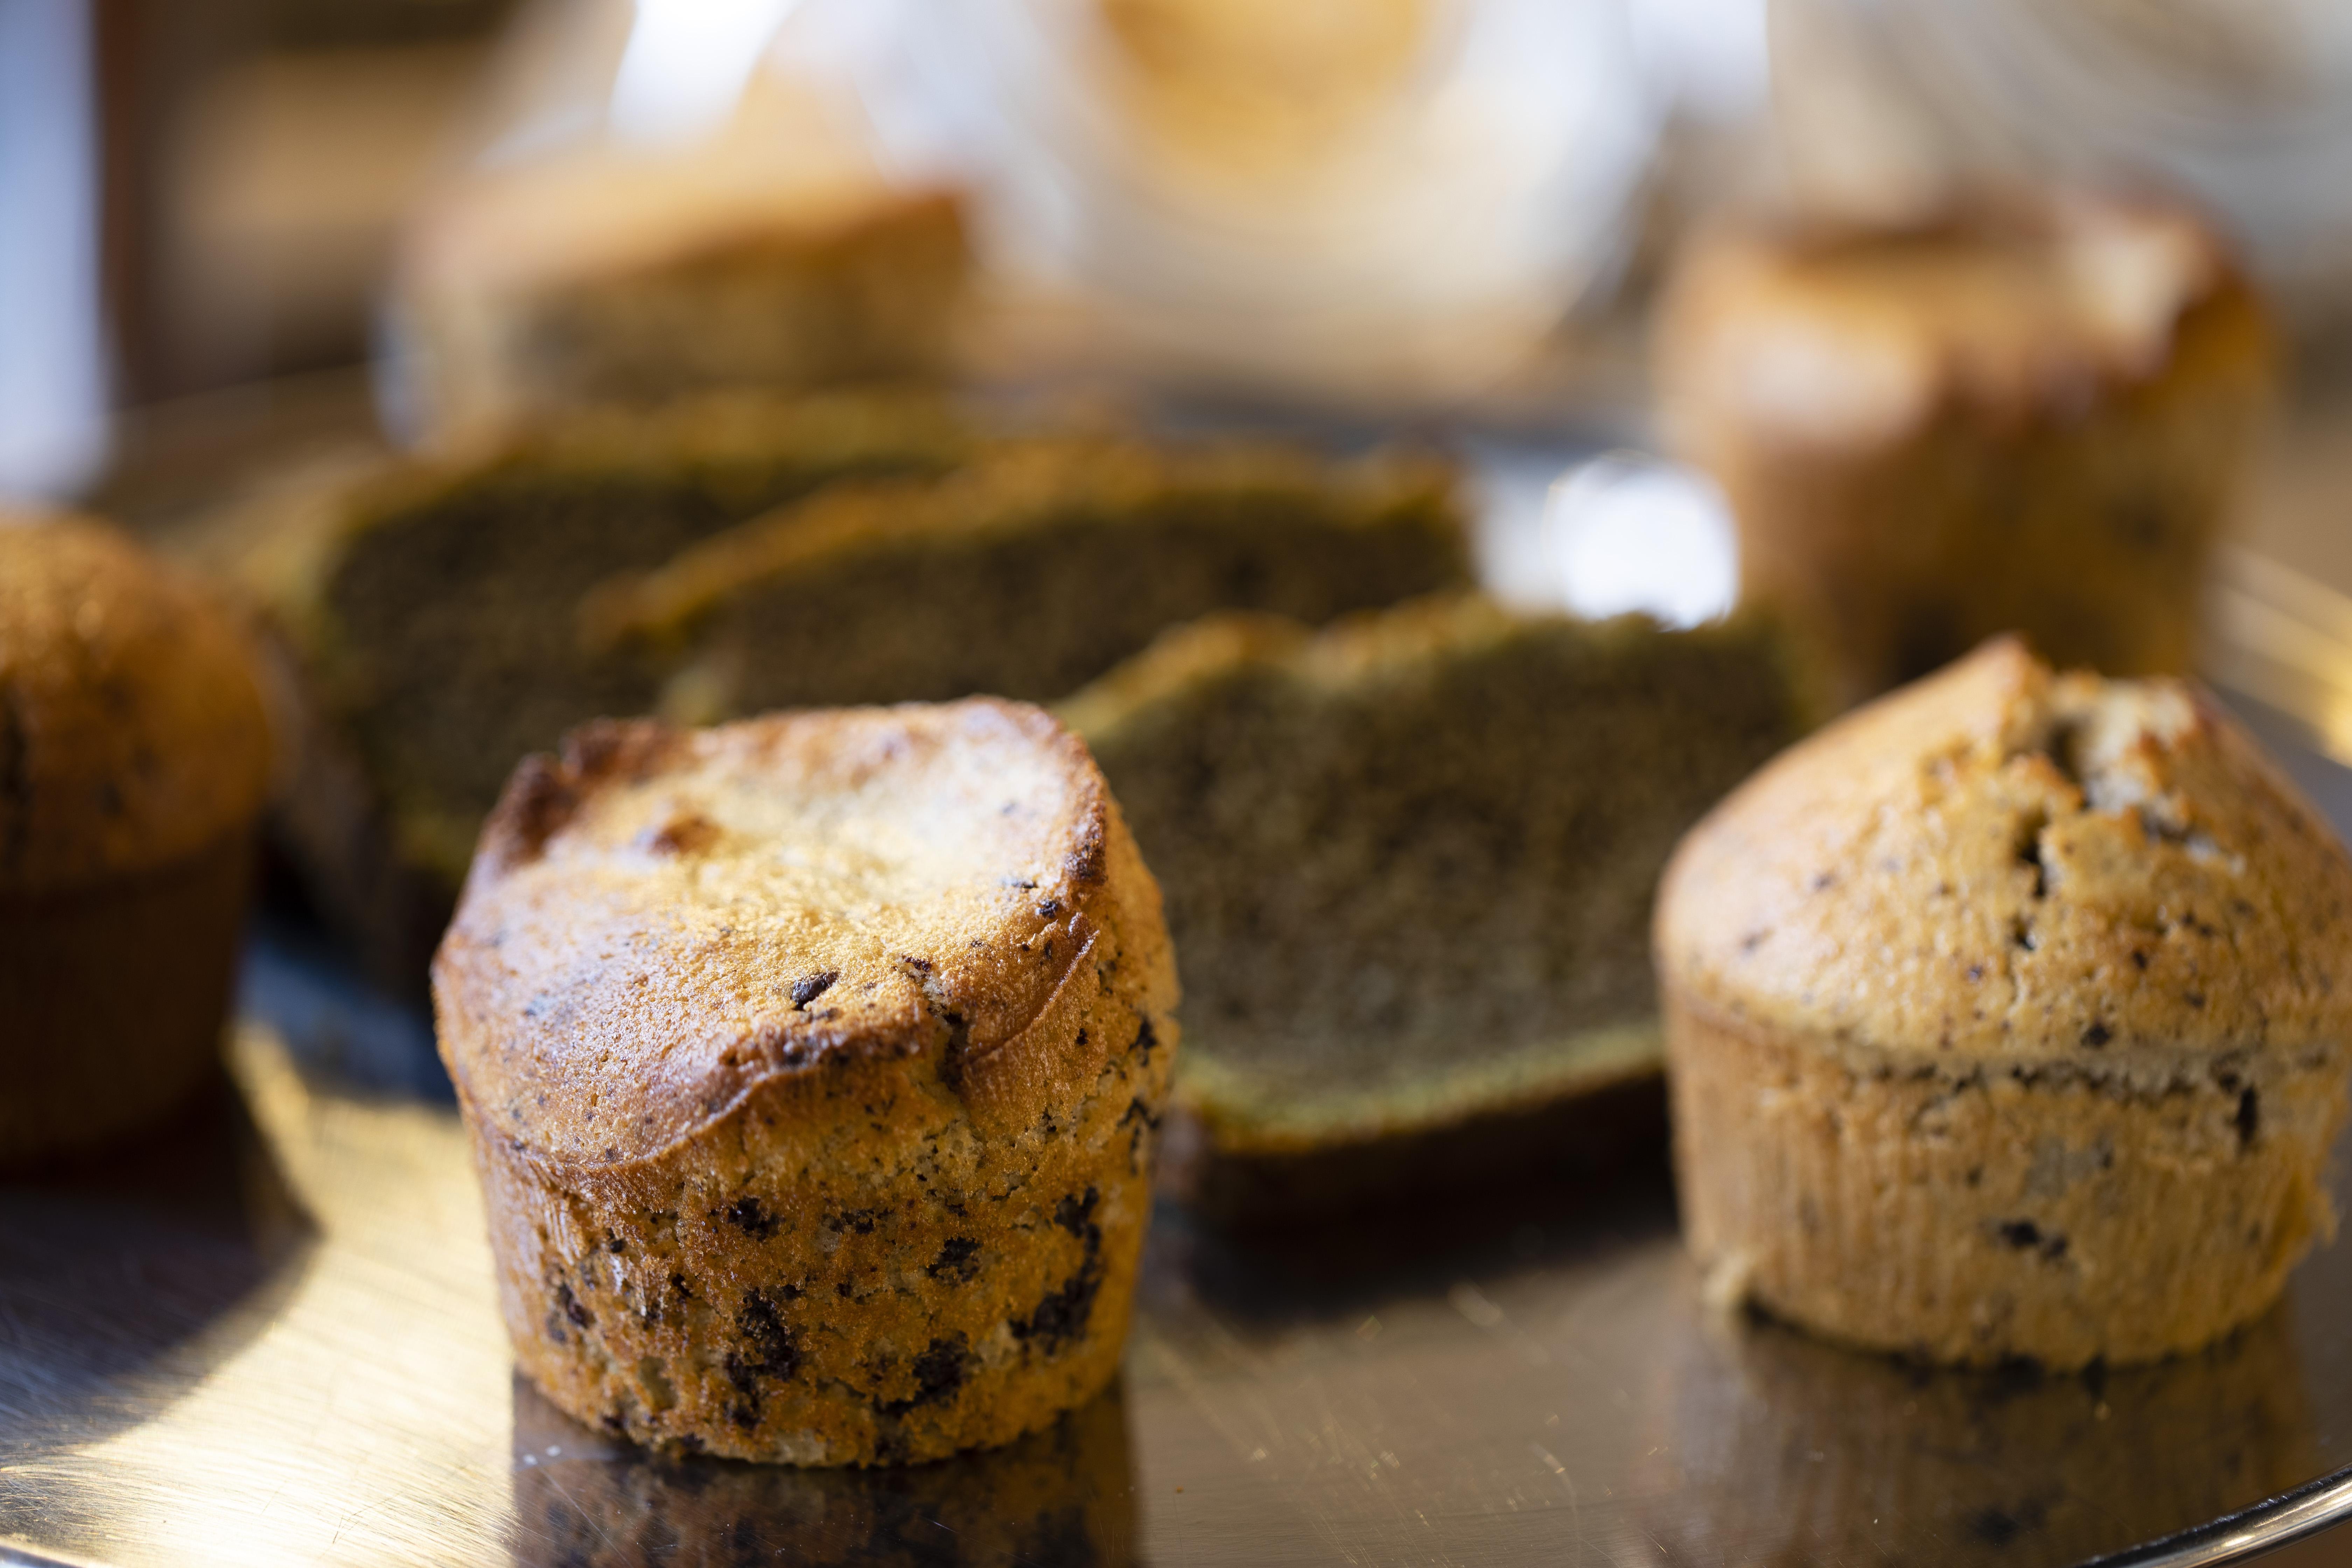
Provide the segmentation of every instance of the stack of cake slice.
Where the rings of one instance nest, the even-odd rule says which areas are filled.
[[[1045,700],[1061,697],[1175,623],[1226,606],[1318,619],[1467,581],[1468,557],[1446,470],[1433,462],[1377,458],[1342,464],[1242,442],[1159,448],[1123,437],[994,437],[934,400],[907,395],[690,401],[654,413],[594,412],[455,456],[410,464],[278,518],[250,563],[278,626],[299,741],[284,833],[323,912],[359,937],[382,979],[413,987],[452,906],[481,821],[515,762],[591,718],[662,711],[699,721],[772,708],[949,698],[978,692]]]

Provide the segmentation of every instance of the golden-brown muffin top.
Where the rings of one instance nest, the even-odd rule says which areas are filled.
[[[1663,373],[1670,405],[1700,399],[1795,440],[1859,442],[1906,435],[1954,404],[2018,420],[2080,414],[2108,388],[2148,380],[2166,370],[2182,318],[2200,302],[2229,295],[2258,356],[2267,345],[2260,316],[2211,233],[2179,209],[2080,198],[1982,205],[1934,225],[1898,229],[1757,227],[1724,231],[1696,244],[1675,282],[1662,332]]]
[[[1665,984],[1688,1001],[1818,1044],[1955,1068],[1989,1058],[2116,1070],[2235,1051],[2292,1050],[2352,1033],[2352,862],[2331,832],[2200,687],[2179,680],[2125,681],[2053,673],[2013,639],[1999,639],[1940,672],[1862,709],[1780,755],[1693,829],[1668,868],[1656,919],[1657,956]]]
[[[45,893],[160,868],[209,847],[253,820],[265,799],[271,761],[268,728],[249,649],[238,626],[196,586],[162,565],[119,531],[86,520],[0,518],[0,892]]]
[[[435,990],[450,1069],[469,1106],[534,1157],[570,1166],[612,1166],[648,1157],[717,1119],[763,1081],[850,1064],[903,1059],[932,1092],[956,1092],[960,1077],[1019,1040],[1097,949],[1115,901],[1149,903],[1145,930],[1157,932],[1157,891],[1129,850],[1102,779],[1082,744],[1038,709],[993,698],[942,704],[780,713],[699,731],[645,721],[593,724],[569,737],[562,758],[528,758],[488,823],[458,911],[435,961]],[[1172,1003],[1173,971],[1162,940],[1119,961],[1159,969],[1151,984]]]

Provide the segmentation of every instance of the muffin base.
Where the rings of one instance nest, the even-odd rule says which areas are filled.
[[[8,1087],[0,1099],[0,1165],[21,1165],[110,1139],[165,1115],[217,1072],[253,860],[251,835],[242,831],[170,866],[89,888],[38,894],[0,894],[0,1010]]]
[[[1773,1037],[1666,986],[1665,1013],[1676,1168],[1686,1239],[1719,1300],[1742,1299],[1832,1338],[1938,1362],[1985,1365],[2026,1357],[2056,1370],[2154,1360],[2202,1346],[2261,1314],[2279,1295],[2288,1269],[2335,1222],[2320,1173],[2347,1110],[2344,1050],[2335,1045],[2135,1073],[2122,1061],[2065,1070],[1989,1063],[1898,1067]]]
[[[568,1175],[546,1170],[487,1130],[467,1107],[498,1261],[502,1307],[521,1367],[557,1406],[584,1423],[650,1447],[803,1466],[912,1463],[1013,1440],[1094,1397],[1117,1374],[1150,1206],[1154,1143],[1175,1043],[1174,1020],[1139,1008],[1112,942],[1094,965],[1089,996],[1074,981],[1040,1025],[1097,1068],[1083,1094],[1010,1127],[997,1123],[979,1063],[959,1090],[956,1073],[910,1075],[901,1062],[837,1062],[762,1084],[709,1129],[640,1163]],[[938,1018],[940,1048],[953,1058],[950,1024]]]

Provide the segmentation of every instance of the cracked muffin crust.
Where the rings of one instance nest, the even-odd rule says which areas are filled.
[[[215,1067],[249,877],[252,830],[268,784],[271,740],[247,645],[230,617],[113,529],[82,520],[36,521],[0,515],[0,1042],[6,1046],[0,1105],[0,1163],[33,1159],[132,1128],[180,1102]]]
[[[1787,752],[1692,831],[1667,870],[1655,925],[1686,1239],[1717,1288],[1847,1341],[1958,1363],[2032,1357],[2056,1367],[2153,1359],[2210,1342],[2268,1308],[2294,1261],[2334,1223],[2319,1174],[2344,1114],[2352,999],[2352,864],[2326,827],[2200,688],[2058,675],[2006,638]]]
[[[1155,886],[1085,748],[1035,708],[982,698],[955,704],[785,713],[698,732],[640,721],[575,731],[562,757],[524,763],[493,816],[433,974],[441,1045],[478,1152],[507,1320],[522,1370],[572,1416],[646,1444],[793,1464],[905,1463],[1012,1439],[1091,1397],[1117,1371],[1149,1207],[1153,1143],[1176,1038],[1174,972]]]

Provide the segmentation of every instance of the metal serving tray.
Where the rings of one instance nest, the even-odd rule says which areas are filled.
[[[2208,1353],[2156,1367],[2074,1376],[1933,1372],[1832,1348],[1767,1321],[1707,1309],[1679,1247],[1662,1152],[1606,1174],[1255,1243],[1202,1230],[1173,1208],[1158,1214],[1122,1381],[1097,1405],[1011,1449],[910,1469],[825,1473],[653,1459],[569,1422],[515,1378],[496,1310],[473,1171],[420,1019],[362,996],[326,956],[265,932],[250,960],[230,1087],[143,1145],[75,1171],[0,1185],[0,1563],[142,1564],[1241,1563],[1939,1564],[2227,1563],[2352,1517],[2352,1237],[2318,1250],[2273,1314]],[[2352,826],[2352,773],[2319,755],[2352,753],[2352,600],[2236,556],[2217,585],[2215,674],[2299,717],[2247,704],[2244,712],[2340,829]],[[1476,454],[1489,493],[1489,577],[1525,576],[1544,487],[1565,458],[1546,445]],[[2335,1163],[2336,1202],[2352,1214],[2352,1147]]]
[[[461,1131],[405,1016],[361,1003],[313,959],[264,942],[247,975],[251,1016],[233,1038],[233,1089],[138,1148],[75,1171],[0,1187],[0,1561],[122,1565],[326,1563],[1406,1563],[2068,1564],[2115,1552],[2135,1564],[2222,1563],[2352,1515],[2352,1241],[2324,1247],[2300,1268],[2280,1309],[2210,1352],[2160,1366],[2071,1377],[1935,1372],[1831,1348],[1778,1325],[1705,1307],[1676,1240],[1670,1185],[1657,1156],[1575,1186],[1536,1187],[1257,1244],[1201,1230],[1171,1209],[1158,1215],[1126,1373],[1113,1395],[1014,1449],[900,1471],[813,1472],[653,1459],[570,1423],[515,1378],[495,1310],[480,1209]],[[2352,814],[2352,775],[2298,749],[2289,763],[2343,824]],[[2352,1149],[2336,1162],[2336,1203],[2352,1213]]]

